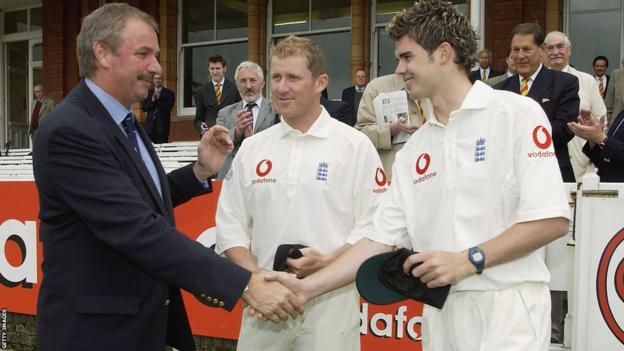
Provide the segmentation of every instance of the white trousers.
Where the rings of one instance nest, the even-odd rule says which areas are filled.
[[[258,320],[253,316],[249,315],[249,308],[245,308],[237,347],[237,351],[360,351],[359,322],[359,297],[353,283],[344,287],[318,297],[306,303],[304,314],[294,319],[279,323]]]
[[[524,283],[504,289],[485,291],[462,291],[450,293],[442,310],[426,305],[423,312],[422,329],[423,351],[528,351],[548,351],[550,346],[551,304],[549,289],[545,283]]]

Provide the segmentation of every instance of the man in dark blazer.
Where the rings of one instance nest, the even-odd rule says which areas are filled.
[[[147,98],[143,100],[142,106],[142,110],[147,113],[144,127],[146,132],[153,143],[167,143],[169,139],[170,123],[170,117],[175,101],[175,96],[174,92],[166,88],[162,84],[162,74],[158,73],[154,75],[154,88],[149,90]]]
[[[511,44],[512,54],[516,67],[517,74],[496,85],[496,89],[512,91],[530,97],[539,103],[547,115],[552,127],[552,140],[560,169],[564,182],[575,182],[575,178],[569,155],[567,143],[575,136],[566,123],[575,121],[578,115],[580,101],[578,95],[579,86],[578,79],[572,75],[564,72],[549,70],[541,64],[542,52],[542,45],[544,41],[544,35],[539,25],[532,23],[524,23],[515,27],[512,32],[512,40]],[[527,87],[521,87],[523,81],[527,81]]]
[[[607,98],[606,97],[606,93],[609,84],[610,76],[606,74],[608,67],[608,59],[604,56],[600,55],[595,57],[593,61],[593,66],[594,76],[598,83],[599,89],[603,99]]]
[[[234,145],[234,149],[226,158],[222,166],[217,175],[217,179],[223,179],[230,168],[233,159],[241,145],[243,140],[272,126],[276,123],[276,113],[273,108],[271,102],[262,96],[262,91],[265,85],[264,74],[262,69],[256,62],[244,61],[237,66],[235,73],[235,79],[239,92],[242,97],[242,102],[238,102],[221,109],[218,114],[217,124],[227,128]]]
[[[478,80],[480,80],[487,84],[489,79],[502,75],[504,73],[499,71],[495,70],[491,67],[491,62],[492,54],[489,49],[484,49],[479,52],[479,62],[480,64],[479,69],[471,72],[469,76],[471,83],[473,83]]]
[[[337,101],[331,100],[321,96],[320,101],[321,105],[326,109],[330,116],[350,126],[355,126],[356,119],[350,105],[343,101]]]
[[[37,306],[37,341],[39,350],[163,350],[167,344],[183,351],[195,348],[180,291],[180,287],[194,294],[204,303],[231,310],[240,296],[257,309],[266,310],[272,320],[286,319],[293,306],[284,300],[294,296],[281,286],[267,285],[262,274],[251,273],[220,257],[175,229],[173,207],[212,189],[208,177],[217,170],[232,147],[226,129],[218,126],[207,131],[198,146],[198,161],[166,175],[143,129],[132,115],[130,105],[146,98],[154,73],[159,72],[157,26],[152,17],[126,4],[114,3],[104,5],[83,19],[81,31],[77,38],[78,61],[82,80],[40,126],[33,150],[33,165],[40,206],[40,238],[43,248],[42,279]],[[281,304],[283,308],[266,308]]]
[[[614,120],[607,133],[604,133],[605,117],[598,118],[586,111],[581,111],[579,122],[571,122],[569,125],[570,129],[579,137],[587,141],[583,148],[583,151],[597,167],[601,182],[624,182],[624,111],[621,112]]]
[[[358,116],[355,116],[358,110],[361,99],[365,88],[368,81],[367,76],[365,71],[360,69],[355,74],[355,83],[354,85],[343,90],[341,100],[349,105],[354,113],[354,117],[356,121]]]
[[[217,54],[210,57],[208,61],[208,69],[211,81],[201,87],[196,91],[195,100],[196,111],[194,123],[195,128],[200,134],[206,129],[215,125],[219,110],[228,105],[241,101],[241,98],[235,84],[224,76],[227,68],[225,59],[221,55]]]

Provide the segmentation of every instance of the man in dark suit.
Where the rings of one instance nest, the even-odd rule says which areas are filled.
[[[354,118],[358,110],[360,101],[367,83],[368,82],[366,72],[360,69],[355,74],[355,83],[354,85],[343,90],[341,100],[349,105],[354,113]],[[354,122],[352,125],[356,124]]]
[[[208,69],[211,81],[201,87],[196,91],[195,98],[196,113],[194,123],[195,128],[200,134],[206,129],[215,125],[219,110],[228,105],[241,101],[241,98],[235,84],[224,76],[227,69],[226,61],[221,55],[217,54],[210,57],[208,61]]]
[[[544,35],[539,25],[532,23],[523,23],[515,27],[512,32],[512,39],[511,44],[512,54],[518,74],[508,78],[493,88],[511,91],[530,97],[539,103],[548,117],[552,127],[552,141],[554,145],[556,155],[564,182],[575,182],[575,178],[569,155],[567,143],[574,137],[574,133],[568,128],[567,123],[575,121],[578,115],[580,101],[578,95],[579,85],[577,77],[567,73],[548,69],[542,65],[542,45],[544,41]]]
[[[221,109],[218,114],[217,124],[226,127],[234,144],[234,150],[227,156],[223,165],[217,174],[217,179],[223,179],[230,168],[233,159],[241,145],[244,139],[262,131],[272,126],[276,123],[276,114],[273,108],[270,100],[265,99],[262,95],[262,91],[265,85],[264,74],[262,69],[256,62],[244,61],[237,66],[235,73],[235,79],[237,87],[242,98],[242,102],[238,102]]]
[[[205,132],[199,144],[197,161],[166,175],[143,129],[132,115],[130,105],[146,98],[154,73],[159,72],[157,26],[152,17],[126,4],[114,3],[104,5],[83,19],[81,31],[77,38],[78,61],[82,80],[40,126],[33,151],[33,165],[40,206],[40,237],[43,248],[42,280],[37,307],[37,341],[39,350],[163,350],[167,344],[184,351],[195,348],[180,291],[180,287],[194,294],[204,303],[231,310],[240,296],[257,309],[265,310],[272,320],[287,319],[294,307],[285,300],[292,296],[284,287],[267,285],[262,274],[247,272],[175,230],[173,207],[212,189],[208,176],[217,170],[232,147],[226,129],[218,126]]]
[[[608,67],[608,61],[607,57],[601,55],[594,58],[593,62],[593,66],[594,76],[598,83],[599,90],[603,99],[605,99],[607,89],[609,84],[610,76],[606,74]]]
[[[604,133],[605,117],[603,116],[599,119],[587,111],[581,111],[580,116],[581,118],[579,122],[571,122],[569,125],[570,129],[579,137],[587,141],[583,148],[583,151],[597,167],[601,182],[624,182],[624,110],[617,116],[606,134]]]
[[[490,49],[484,49],[479,52],[479,61],[480,65],[479,69],[471,72],[469,76],[471,83],[473,83],[478,80],[480,80],[487,84],[489,79],[503,74],[502,72],[495,70],[491,67],[491,61],[492,55]]]
[[[169,138],[170,124],[170,117],[175,101],[175,96],[174,92],[166,88],[162,84],[162,74],[158,73],[154,75],[154,88],[149,90],[147,98],[143,100],[142,106],[142,110],[147,112],[144,128],[153,143],[167,143]]]
[[[350,126],[355,126],[356,119],[350,105],[343,101],[337,101],[331,100],[321,96],[320,101],[321,105],[323,105],[331,117],[332,117]]]

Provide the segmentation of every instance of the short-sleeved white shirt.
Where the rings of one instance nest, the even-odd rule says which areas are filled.
[[[446,126],[431,117],[425,125],[417,130],[398,154],[393,169],[393,181],[375,216],[373,231],[365,233],[368,238],[392,246],[409,235],[414,251],[437,250],[459,252],[493,238],[516,223],[556,217],[570,218],[568,202],[552,144],[551,128],[545,113],[537,103],[529,98],[505,91],[495,90],[477,80],[466,96],[459,110],[452,112]],[[483,290],[501,288],[525,281],[549,282],[549,272],[543,261],[541,250],[537,250],[524,257],[486,269],[479,275],[473,275],[453,285],[454,290]],[[431,105],[426,105],[427,115],[434,116]]]
[[[381,195],[387,190],[387,181],[378,154],[369,139],[359,131],[332,118],[323,108],[319,117],[305,134],[291,127],[284,121],[245,140],[234,159],[231,169],[225,177],[218,204],[216,217],[217,231],[217,252],[223,252],[234,247],[250,247],[259,267],[272,270],[276,249],[281,244],[303,244],[324,253],[328,253],[348,242],[353,244],[362,237],[365,229],[371,226],[373,216]]]

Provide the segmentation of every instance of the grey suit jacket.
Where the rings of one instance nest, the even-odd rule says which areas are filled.
[[[614,119],[624,108],[624,68],[620,68],[613,71],[606,92],[605,103],[607,107],[607,112],[609,125],[612,125]]]
[[[44,97],[42,100],[41,108],[40,108],[38,121],[39,125],[44,118],[55,106],[56,105],[54,100],[48,97]],[[37,129],[38,126],[33,126],[31,123],[30,128],[30,133]],[[36,99],[32,101],[32,102],[33,110],[37,101]]]
[[[495,85],[507,79],[508,77],[507,72],[506,72],[502,74],[494,77],[487,80],[486,84],[493,87]]]
[[[244,139],[244,136],[240,138],[235,138],[236,116],[239,111],[243,108],[243,102],[241,101],[225,107],[219,111],[216,124],[226,127],[229,131],[230,136],[234,143],[234,149],[226,158],[222,167],[218,172],[217,179],[223,179],[230,167],[232,161]],[[263,97],[259,110],[256,122],[254,126],[254,134],[258,133],[274,125],[275,121],[275,112],[272,107],[271,101]]]

